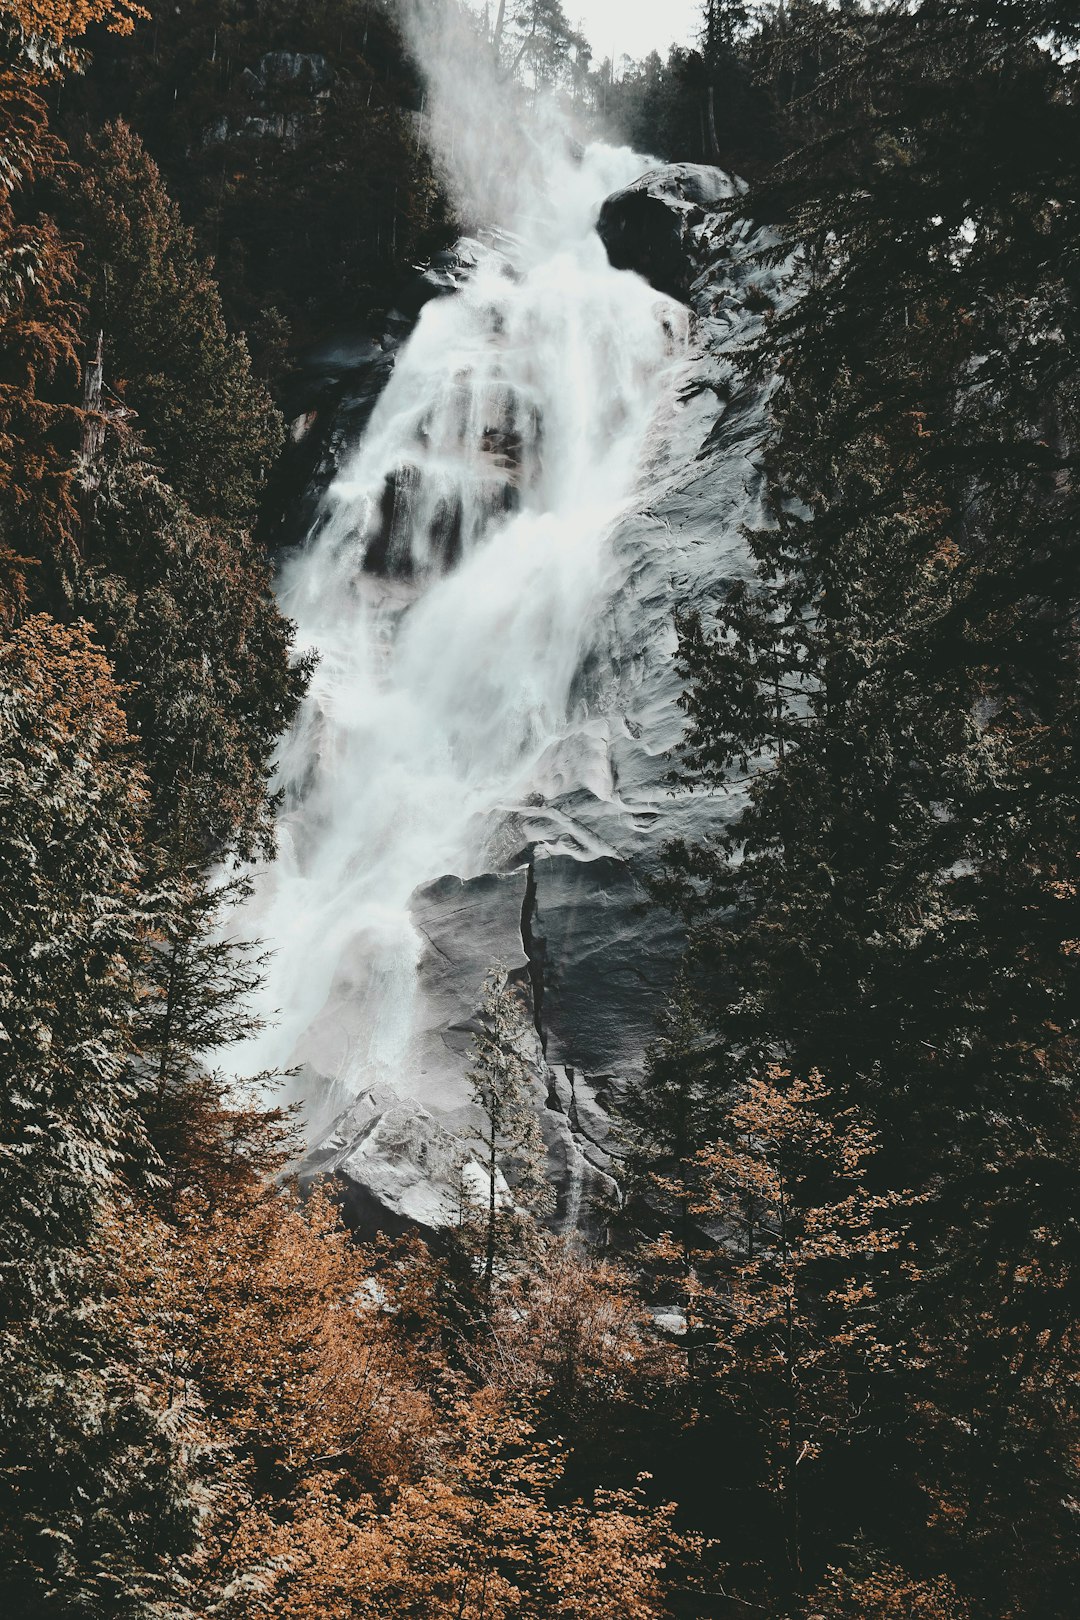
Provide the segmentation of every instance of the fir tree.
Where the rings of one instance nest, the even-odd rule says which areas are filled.
[[[143,900],[138,859],[145,793],[109,666],[82,625],[64,629],[43,616],[29,620],[0,651],[2,676],[3,769],[0,886],[5,1087],[3,1101],[3,1270],[8,1301],[48,1297],[62,1282],[65,1259],[78,1245],[133,1144],[135,1094],[128,1068],[142,951]]]
[[[161,1594],[159,1558],[190,1544],[196,1509],[186,1493],[184,1458],[164,1407],[154,1405],[127,1344],[102,1327],[93,1305],[104,1283],[94,1241],[125,1173],[140,1177],[149,1169],[131,1063],[142,978],[145,911],[138,862],[145,794],[108,664],[81,625],[65,628],[39,616],[27,621],[0,652],[0,1005],[3,1082],[0,1119],[0,1598],[7,1612],[38,1620],[77,1612],[92,1617],[150,1617]]]
[[[1060,1388],[1072,1356],[1070,1335],[1045,1335],[1062,1287],[1075,1171],[1075,849],[1064,781],[1076,764],[1075,388],[1066,358],[1075,324],[1075,63],[1057,47],[1076,37],[1076,20],[1037,4],[996,7],[931,0],[915,7],[794,7],[775,37],[773,72],[786,83],[814,57],[831,65],[790,106],[802,143],[744,206],[784,221],[776,254],[796,253],[791,303],[767,324],[757,352],[781,373],[767,458],[772,526],[750,537],[759,579],[682,630],[689,724],[685,763],[692,780],[745,789],[744,808],[720,845],[671,851],[668,890],[690,918],[719,1085],[737,1087],[764,1060],[824,1068],[839,1096],[869,1109],[882,1132],[881,1186],[901,1177],[928,1194],[914,1215],[923,1272],[891,1332],[914,1335],[910,1400],[940,1437],[966,1426],[965,1460],[927,1446],[923,1489],[940,1505],[943,1553],[969,1591],[1006,1583],[1033,1612],[1060,1613],[1070,1564],[1056,1461],[1023,1506],[1038,1561],[1007,1557],[1002,1527],[1021,1504],[1006,1488],[1007,1460],[1023,1454],[1035,1386]],[[1052,1455],[1069,1452],[1073,1420],[1057,1409]]]
[[[661,1021],[661,1039],[650,1052],[642,1085],[627,1093],[620,1110],[624,1142],[623,1206],[620,1223],[630,1234],[651,1295],[682,1314],[682,1337],[690,1379],[696,1378],[701,1327],[698,1311],[698,1265],[711,1257],[716,1243],[702,1219],[700,1208],[706,1174],[701,1158],[702,1145],[717,1138],[727,1114],[728,1097],[717,1080],[711,1043],[696,1008],[692,985],[685,981],[678,985]]]

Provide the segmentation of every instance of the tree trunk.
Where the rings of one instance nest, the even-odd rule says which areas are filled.
[[[488,1144],[488,1209],[484,1281],[485,1293],[489,1299],[492,1292],[496,1242],[496,1227],[497,1205],[496,1195],[497,1173],[497,1134],[493,1119]]]
[[[715,101],[715,88],[711,83],[707,89],[706,104],[706,109],[708,136],[708,147],[710,160],[714,163],[719,163],[720,157],[720,151],[717,132]]]

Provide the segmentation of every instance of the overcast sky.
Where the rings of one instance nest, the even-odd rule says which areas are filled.
[[[694,40],[700,28],[701,0],[563,0],[564,9],[571,22],[580,27],[592,45],[597,61],[614,54],[616,62],[623,53],[640,60],[654,48],[664,56],[672,43],[686,45]]]

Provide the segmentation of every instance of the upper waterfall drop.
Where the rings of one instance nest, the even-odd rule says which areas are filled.
[[[594,227],[602,200],[644,167],[631,153],[591,147],[511,237],[474,245],[475,267],[460,292],[426,306],[364,433],[334,480],[312,533],[282,569],[278,594],[296,624],[298,648],[320,658],[301,716],[281,748],[276,781],[282,795],[276,862],[259,873],[244,925],[272,954],[262,1000],[268,1025],[244,1058],[259,1068],[301,1067],[330,1093],[312,1100],[323,1115],[376,1082],[398,1087],[441,1111],[454,1111],[464,1094],[438,1074],[426,1085],[413,1058],[417,975],[424,944],[410,904],[421,887],[449,873],[466,880],[493,868],[501,829],[567,783],[567,759],[592,759],[591,716],[577,686],[583,665],[605,655],[596,634],[624,580],[608,543],[669,423],[685,354],[687,311],[632,274],[612,269]]]

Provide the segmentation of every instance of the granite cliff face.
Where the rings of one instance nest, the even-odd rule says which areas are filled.
[[[293,438],[316,434],[312,536],[283,572],[284,605],[302,624],[310,602],[326,675],[282,760],[284,855],[266,882],[254,927],[283,950],[290,979],[271,986],[287,1009],[276,1061],[299,1061],[316,1137],[302,1177],[334,1176],[356,1226],[436,1228],[448,1215],[471,1124],[465,1077],[483,978],[494,961],[510,971],[531,1025],[529,1056],[562,1227],[595,1226],[618,1181],[618,1142],[611,1118],[623,1088],[642,1084],[644,1054],[678,962],[682,940],[675,920],[647,904],[644,881],[667,838],[699,834],[731,813],[731,801],[670,791],[664,777],[681,728],[673,614],[707,599],[748,568],[740,527],[760,520],[757,461],[765,399],[736,384],[729,354],[752,330],[773,290],[718,210],[734,186],[721,172],[682,165],[652,172],[611,195],[600,210],[600,232],[618,270],[596,261],[600,243],[573,245],[575,269],[555,264],[552,291],[585,307],[566,345],[537,331],[553,313],[539,265],[508,240],[468,243],[421,275],[385,337],[341,353],[333,400],[322,356],[320,420],[298,409]],[[420,391],[459,390],[453,409],[417,408],[391,454],[373,452],[413,408],[401,383],[426,340],[434,367]],[[583,419],[558,422],[558,401],[534,368],[568,365],[574,345],[593,345],[595,372],[578,352]],[[421,762],[431,782],[407,781],[392,824],[366,801]],[[353,672],[361,597],[376,644],[363,680]],[[611,434],[625,433],[631,472],[601,462]],[[293,991],[331,935],[338,941],[304,998]],[[609,481],[611,498],[584,525],[579,512],[596,482]],[[580,467],[559,437],[596,433]],[[420,870],[397,914],[387,872],[396,862],[398,889]],[[442,330],[426,316],[403,344],[419,309],[436,298]],[[401,817],[423,820],[403,861]],[[332,840],[342,846],[321,881],[317,871]],[[558,455],[565,489],[543,489]],[[476,318],[463,345],[457,338],[471,298]],[[407,794],[423,789],[434,802],[419,811]],[[389,743],[377,714],[390,695]],[[604,299],[629,301],[610,316]],[[313,584],[313,550],[325,559]]]

